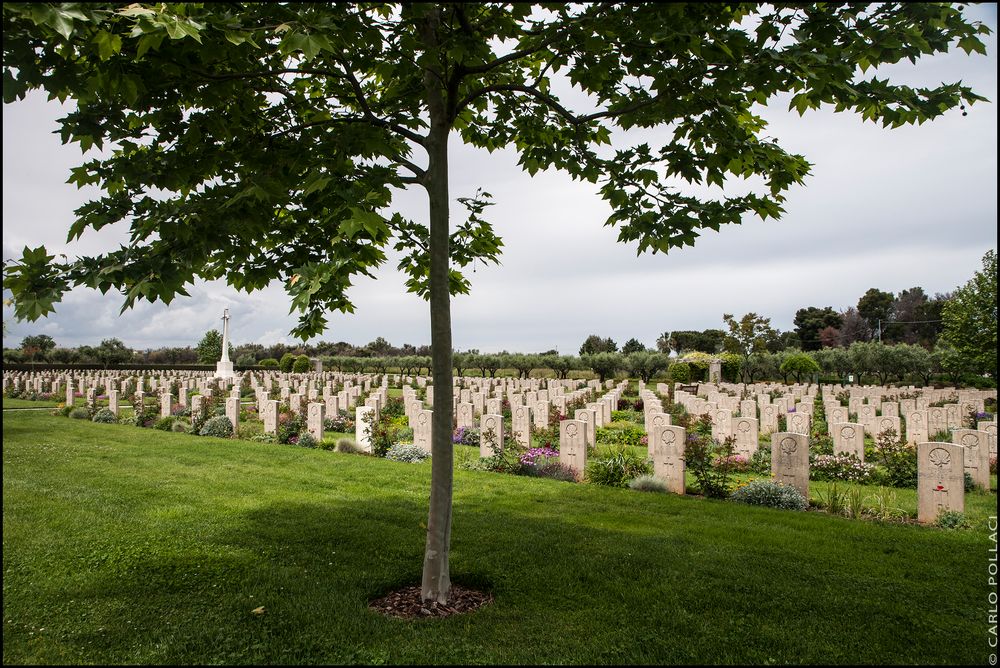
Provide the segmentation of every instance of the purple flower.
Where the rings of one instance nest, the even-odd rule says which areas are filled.
[[[542,447],[540,448],[531,448],[518,459],[522,465],[531,466],[535,465],[536,459],[540,457],[547,458],[554,458],[559,456],[559,452],[549,447]]]

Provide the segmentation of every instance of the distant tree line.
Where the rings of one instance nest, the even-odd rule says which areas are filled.
[[[771,327],[769,319],[754,313],[722,316],[727,329],[683,330],[662,333],[653,351],[632,337],[620,349],[613,339],[592,334],[585,338],[577,356],[561,355],[554,349],[537,354],[454,351],[453,364],[456,373],[495,377],[504,371],[527,379],[534,371],[549,370],[562,379],[574,372],[589,372],[604,380],[620,372],[648,381],[658,376],[683,381],[704,379],[711,358],[721,359],[726,380],[749,382],[774,379],[799,380],[823,374],[834,378],[867,378],[882,383],[908,380],[926,384],[939,377],[954,382],[977,383],[976,377],[997,378],[997,271],[995,250],[983,257],[983,268],[966,284],[947,294],[930,297],[918,286],[895,294],[871,288],[860,297],[857,305],[838,313],[831,307],[805,307],[796,312],[794,332],[782,332]],[[408,374],[430,373],[430,346],[394,345],[380,336],[362,347],[343,342],[291,345],[280,343],[267,346],[253,343],[230,347],[230,357],[238,367],[272,367],[287,371],[312,369],[310,358],[320,358],[327,369],[348,372],[398,372]],[[3,349],[4,364],[54,363],[110,366],[215,363],[221,356],[222,340],[218,330],[209,330],[195,347],[130,350],[119,338],[104,339],[99,346],[59,347],[49,334],[26,336],[18,349]]]

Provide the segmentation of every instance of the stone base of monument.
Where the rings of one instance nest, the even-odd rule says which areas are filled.
[[[215,376],[217,378],[231,378],[235,377],[234,367],[232,361],[218,361]]]

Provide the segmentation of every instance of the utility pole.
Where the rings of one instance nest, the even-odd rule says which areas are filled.
[[[878,327],[877,329],[878,341],[881,345],[882,341],[882,334],[881,323],[881,319],[878,319]]]

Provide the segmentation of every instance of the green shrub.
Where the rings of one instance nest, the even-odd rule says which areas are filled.
[[[935,525],[941,528],[952,529],[966,528],[970,526],[969,522],[966,519],[964,513],[957,511],[942,511],[935,520]]]
[[[634,454],[632,450],[624,446],[620,446],[613,450],[609,455],[589,461],[586,468],[586,477],[589,482],[600,485],[616,487],[626,487],[631,480],[639,476],[651,474],[652,470],[646,460]]]
[[[814,436],[810,443],[810,450],[815,455],[833,455],[834,453],[832,436],[827,435]]]
[[[171,432],[182,433],[187,433],[189,428],[187,424],[180,420],[175,420],[171,427]]]
[[[644,415],[642,411],[630,410],[616,410],[611,413],[612,422],[630,422],[640,424],[644,424]]]
[[[282,372],[289,373],[291,372],[296,358],[296,356],[291,353],[285,353],[281,358],[279,362],[279,367]]]
[[[689,364],[684,362],[678,362],[670,365],[668,372],[668,378],[675,383],[686,383],[690,381],[691,373],[691,369]]]
[[[251,440],[259,434],[263,433],[263,423],[254,419],[243,419],[242,414],[237,431],[237,437],[246,440]]]
[[[597,428],[595,436],[597,444],[601,445],[624,446],[639,446],[646,445],[641,441],[645,435],[645,431],[641,428],[632,424],[628,424],[622,428],[613,428],[605,427]]]
[[[307,373],[311,370],[312,364],[308,356],[304,355],[299,355],[294,360],[292,367],[292,373]]]
[[[771,480],[754,480],[733,492],[730,498],[735,501],[746,504],[764,506],[773,508],[793,510],[805,510],[808,506],[808,502],[802,494],[795,487]]]
[[[363,428],[368,429],[369,441],[371,443],[372,453],[376,456],[385,456],[388,451],[399,442],[398,430],[392,427],[391,420],[388,416],[381,414],[377,420],[374,419],[374,413],[369,413]]]
[[[666,483],[660,479],[652,475],[643,475],[633,479],[629,484],[630,489],[639,491],[664,493],[668,491]]]
[[[888,486],[900,488],[915,488],[917,484],[917,454],[915,449],[899,439],[894,429],[887,429],[877,435],[874,450],[876,456],[885,469],[876,475],[880,483]]]
[[[235,365],[243,367],[256,366],[256,361],[255,357],[251,354],[247,353],[242,355],[235,361]]]
[[[768,444],[760,444],[758,448],[751,457],[749,465],[750,472],[762,475],[770,475],[772,467],[771,456],[771,446]]]
[[[685,462],[688,469],[694,476],[698,490],[704,495],[711,498],[727,498],[730,493],[729,477],[735,468],[744,466],[733,454],[735,438],[729,437],[721,444],[714,442],[710,435],[705,433],[706,425],[710,433],[711,421],[707,415],[698,420],[694,434],[688,434],[685,450]]]
[[[295,443],[301,447],[316,448],[318,443],[315,437],[309,431],[301,431],[298,435]]]
[[[118,422],[117,416],[108,408],[102,408],[97,411],[92,419],[93,422],[109,424],[114,424]]]
[[[175,418],[171,416],[167,416],[159,419],[154,423],[153,428],[158,430],[165,431],[171,431]]]
[[[257,365],[264,368],[279,368],[279,361],[274,358],[266,358],[261,360]]]
[[[292,442],[293,440],[306,426],[303,419],[300,415],[288,412],[287,405],[283,410],[279,412],[279,418],[276,433],[276,439],[278,443],[287,444]]]
[[[361,449],[353,439],[347,438],[341,438],[337,440],[334,448],[336,452],[350,454],[365,454],[365,451]]]
[[[225,415],[212,417],[206,420],[198,433],[202,436],[209,436],[221,438],[229,438],[233,433],[233,427],[231,422]]]
[[[389,397],[381,410],[381,413],[391,418],[403,418],[403,424],[408,425],[408,419],[405,414],[405,406],[402,397]]]
[[[429,458],[430,454],[418,446],[410,445],[401,445],[397,444],[388,449],[385,455],[386,458],[395,461],[410,463],[419,463]]]
[[[966,493],[974,491],[976,489],[976,485],[974,480],[969,472],[964,472],[964,490]]]
[[[82,407],[74,407],[69,413],[68,417],[73,419],[90,420],[90,413],[86,408]]]

